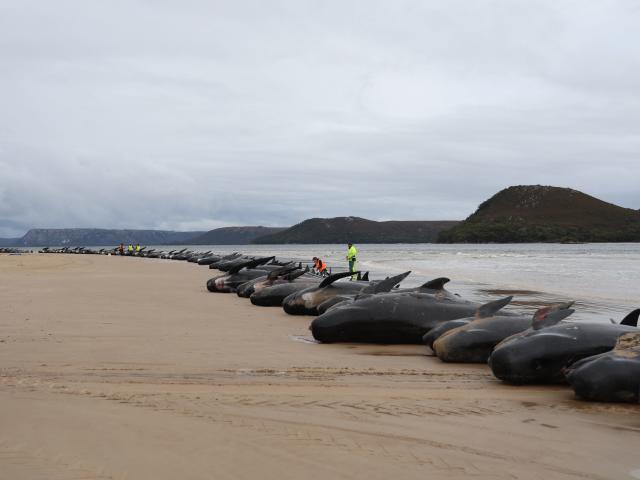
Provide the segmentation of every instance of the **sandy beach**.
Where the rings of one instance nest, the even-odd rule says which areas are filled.
[[[443,364],[422,346],[322,345],[310,342],[309,317],[291,317],[278,308],[260,308],[235,295],[206,293],[205,281],[217,272],[192,264],[162,260],[81,255],[31,254],[16,256],[0,255],[0,479],[296,479],[483,478],[500,479],[640,479],[640,406],[579,402],[567,386],[511,387],[496,381],[487,366]]]

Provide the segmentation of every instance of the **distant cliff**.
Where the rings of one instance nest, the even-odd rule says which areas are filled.
[[[197,231],[187,232],[165,231],[160,230],[98,229],[74,228],[70,229],[31,229],[13,245],[26,247],[33,246],[109,246],[121,243],[139,243],[143,245],[165,245],[185,243],[185,240],[190,239],[203,233]]]
[[[258,237],[273,234],[285,230],[285,228],[256,226],[244,226],[240,227],[225,227],[212,230],[193,238],[189,239],[185,244],[194,245],[238,245],[247,244]]]
[[[475,213],[456,226],[440,233],[438,241],[445,243],[510,243],[533,242],[633,242],[640,241],[640,212],[608,203],[576,190],[551,186],[531,185],[529,186],[512,186],[499,192],[479,206]]]
[[[343,243],[350,241],[354,243],[430,243],[435,241],[442,230],[456,225],[458,221],[391,221],[379,222],[356,217],[339,217],[335,218],[314,218],[306,220],[290,228],[277,233],[257,238],[251,243],[262,244],[287,244],[291,243],[306,244]]]

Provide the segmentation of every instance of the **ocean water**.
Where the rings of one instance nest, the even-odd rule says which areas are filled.
[[[640,243],[620,244],[504,244],[478,245],[456,244],[452,245],[432,244],[358,244],[358,270],[370,271],[370,278],[374,279],[411,270],[411,275],[403,282],[403,286],[415,286],[437,277],[450,278],[447,289],[471,300],[488,301],[507,295],[514,295],[511,309],[532,311],[541,306],[560,301],[574,300],[576,312],[571,318],[577,320],[598,321],[621,320],[629,311],[640,307]],[[223,254],[239,251],[248,254],[262,255],[309,262],[313,256],[320,256],[334,272],[346,270],[346,245],[251,245],[229,246],[190,246],[190,249],[202,251],[210,250]]]

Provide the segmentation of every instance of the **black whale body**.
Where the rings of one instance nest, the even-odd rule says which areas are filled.
[[[361,294],[371,294],[387,292],[409,275],[410,271],[378,281],[368,281],[368,272],[362,277],[364,281],[349,281],[337,282],[337,280],[352,276],[352,272],[342,272],[325,277],[319,285],[294,293],[283,300],[283,309],[288,313],[294,315],[318,315],[320,306],[339,297],[343,300],[347,298],[352,298]]]
[[[266,276],[259,277],[243,284],[238,287],[236,292],[239,297],[248,298],[254,293],[268,287],[275,285],[292,282],[306,273],[306,271],[298,269],[298,267],[292,267],[284,266],[279,269],[268,272]]]
[[[318,314],[321,315],[332,308],[339,304],[343,307],[353,303],[357,300],[364,298],[368,295],[394,293],[405,293],[414,292],[445,295],[450,299],[454,301],[465,301],[456,294],[452,294],[444,289],[444,285],[451,280],[447,278],[441,277],[427,282],[419,286],[411,288],[398,288],[400,282],[410,274],[410,271],[393,277],[388,277],[384,280],[373,283],[355,294],[345,294],[337,295],[319,304],[317,307]]]
[[[610,351],[616,344],[618,337],[625,333],[636,331],[639,309],[626,316],[621,324],[586,322],[562,321],[555,325],[538,329],[530,329],[505,339],[495,347],[489,359],[489,364],[494,375],[505,382],[515,384],[554,383],[562,383],[566,381],[563,370],[578,360]]]
[[[474,363],[486,363],[495,346],[508,337],[526,330],[538,322],[556,323],[575,312],[568,308],[572,302],[539,309],[533,316],[529,314],[509,315],[500,314],[482,318],[476,318],[472,321],[456,328],[448,331],[434,341],[432,349],[440,360],[447,362]]]
[[[464,318],[452,320],[445,322],[439,324],[427,332],[423,337],[423,342],[433,351],[433,344],[440,336],[449,331],[469,323],[475,319],[475,317],[467,317],[469,318]]]
[[[282,306],[282,302],[291,294],[319,284],[321,279],[317,277],[309,275],[305,275],[293,281],[270,286],[254,292],[249,297],[252,304],[258,306]]]
[[[586,358],[575,363],[565,371],[566,378],[578,397],[587,400],[607,402],[617,402],[640,403],[640,331],[636,333],[627,333],[620,336],[614,350]]]
[[[267,271],[262,269],[265,264],[275,257],[265,257],[243,262],[237,264],[225,274],[209,279],[206,285],[208,290],[212,292],[229,293],[233,293],[241,285],[253,279],[266,275]]]
[[[374,295],[343,306],[337,305],[312,321],[310,328],[315,339],[323,343],[344,342],[356,342],[394,344],[420,344],[424,335],[432,328],[443,321],[471,316],[480,308],[485,307],[472,302],[451,299],[447,296],[413,292],[406,293],[390,293]],[[508,303],[512,298],[508,298],[487,304],[486,308],[500,308]]]

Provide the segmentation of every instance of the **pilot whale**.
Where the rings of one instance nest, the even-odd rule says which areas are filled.
[[[640,403],[640,330],[623,334],[619,337],[613,350],[599,355],[588,357],[573,364],[565,370],[565,376],[578,397],[587,400],[610,402],[617,402]]]
[[[457,318],[470,317],[479,310],[487,313],[497,311],[509,303],[511,297],[480,305],[476,303],[451,299],[444,295],[413,292],[373,295],[344,305],[338,304],[312,321],[310,328],[315,339],[323,343],[340,342],[356,342],[394,344],[410,343],[417,344],[422,343],[422,337],[432,328],[442,322]]]
[[[494,347],[507,337],[523,331],[534,325],[544,322],[549,324],[558,322],[572,314],[575,310],[569,309],[573,302],[568,302],[538,309],[533,315],[527,314],[505,316],[500,314],[487,317],[476,317],[473,321],[454,329],[450,330],[439,337],[433,344],[432,349],[440,360],[447,362],[474,363],[486,363]]]
[[[207,289],[212,292],[228,293],[235,292],[236,288],[248,281],[255,278],[261,277],[266,275],[266,271],[261,269],[260,266],[274,259],[274,257],[264,257],[236,264],[226,274],[212,278],[207,281]]]
[[[588,322],[562,321],[554,325],[538,324],[523,332],[508,337],[495,347],[489,359],[489,364],[494,375],[505,382],[515,384],[550,383],[562,383],[566,381],[562,370],[578,360],[612,350],[620,336],[625,333],[638,331],[637,324],[640,308],[627,315],[620,324]]]

